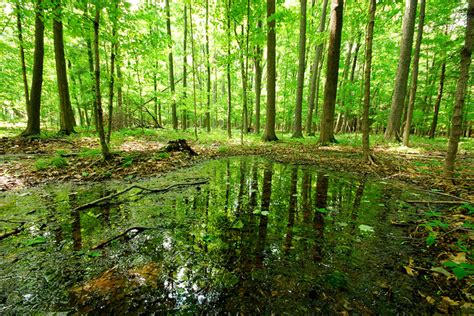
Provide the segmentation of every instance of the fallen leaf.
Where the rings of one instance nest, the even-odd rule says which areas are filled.
[[[451,256],[449,260],[458,264],[467,262],[466,261],[466,253],[462,252],[458,252],[456,256]]]
[[[454,278],[454,275],[442,267],[434,267],[430,269],[431,271],[436,272],[442,274],[448,278],[448,279],[453,278]]]
[[[451,306],[458,306],[460,303],[451,299],[451,298],[444,296],[442,297],[442,301],[446,303]]]
[[[404,266],[405,269],[407,274],[411,276],[417,276],[418,274],[418,272],[413,269],[412,268],[408,266]]]

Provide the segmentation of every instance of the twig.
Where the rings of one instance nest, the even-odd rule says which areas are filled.
[[[437,201],[419,200],[407,200],[406,203],[412,203],[429,204],[457,204],[457,205],[461,204],[465,204],[467,202],[463,201]]]
[[[9,232],[5,233],[1,235],[0,236],[0,241],[4,239],[5,239],[10,236],[19,234],[23,229],[25,222],[23,222],[17,227],[13,230]]]
[[[109,200],[127,192],[133,189],[141,189],[139,190],[155,193],[163,193],[168,191],[175,187],[190,186],[203,184],[208,183],[208,179],[194,182],[186,183],[180,183],[171,185],[167,187],[158,189],[148,188],[135,184],[126,188],[126,189],[120,191],[98,199],[80,206],[72,210],[77,211],[86,209],[97,205],[98,204]]]
[[[457,199],[461,201],[463,201],[470,204],[473,202],[453,195],[441,192],[435,191],[430,191],[419,188],[413,188],[420,191],[429,193],[434,194],[446,196],[452,198]]]
[[[148,227],[144,227],[138,226],[137,227],[133,227],[129,228],[123,232],[104,242],[103,242],[96,246],[90,249],[93,250],[101,249],[103,248],[111,243],[111,242],[127,235],[129,232],[136,231],[134,236],[146,230],[150,230],[155,229],[157,230],[161,228]],[[129,240],[131,238],[130,236]]]

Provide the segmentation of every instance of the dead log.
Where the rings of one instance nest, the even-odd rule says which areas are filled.
[[[169,152],[174,152],[176,151],[185,152],[192,156],[194,156],[199,155],[190,147],[185,139],[179,139],[177,140],[173,140],[168,142],[167,146],[164,149],[164,151]]]
[[[90,208],[104,202],[108,201],[112,199],[133,189],[138,189],[149,192],[154,193],[163,193],[167,192],[172,189],[178,187],[191,186],[204,184],[209,183],[207,179],[201,180],[195,182],[174,184],[164,188],[148,188],[135,184],[115,193],[109,195],[98,199],[88,203],[82,205],[73,209],[73,211],[78,211]]]

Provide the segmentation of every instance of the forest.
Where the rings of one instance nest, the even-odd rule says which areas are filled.
[[[59,312],[75,314],[173,313],[326,314],[473,313],[474,119],[472,53],[474,38],[474,0],[5,0],[0,3],[0,204],[0,313],[6,315]]]

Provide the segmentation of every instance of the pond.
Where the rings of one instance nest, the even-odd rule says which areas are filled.
[[[392,225],[392,221],[409,216],[410,210],[402,200],[413,194],[389,183],[326,171],[315,166],[303,166],[275,163],[259,157],[236,157],[207,162],[157,178],[138,180],[138,185],[149,188],[163,188],[173,184],[194,182],[208,178],[205,184],[174,187],[163,193],[141,192],[134,189],[109,200],[105,204],[78,210],[80,206],[127,188],[131,183],[111,182],[89,185],[69,184],[47,185],[23,191],[8,192],[0,194],[1,233],[12,232],[10,236],[0,241],[0,313],[4,315],[49,312],[109,314],[168,312],[190,313],[297,314],[307,313],[326,314],[345,313],[368,314],[427,313],[431,308],[417,298],[415,281],[404,272],[403,265],[414,251],[405,242],[403,228]]]

